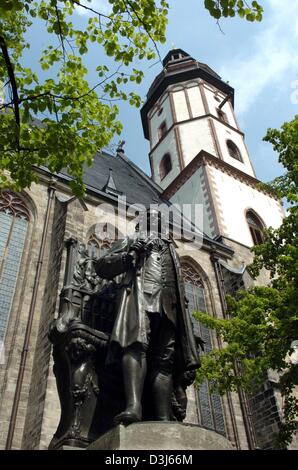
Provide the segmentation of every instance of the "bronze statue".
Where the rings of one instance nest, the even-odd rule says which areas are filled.
[[[67,255],[64,285],[62,290],[58,319],[54,320],[50,328],[49,337],[53,345],[54,367],[61,406],[61,416],[57,430],[50,444],[50,448],[57,449],[65,445],[85,447],[119,423],[128,424],[139,421],[158,420],[169,421],[173,420],[184,421],[187,402],[186,389],[194,380],[199,361],[190,317],[186,309],[186,302],[179,260],[172,239],[161,231],[161,219],[158,213],[151,212],[147,215],[156,222],[157,228],[152,230],[149,235],[141,230],[132,237],[116,242],[107,254],[98,259],[90,257],[85,245],[72,238],[67,241]]]
[[[95,262],[95,270],[100,277],[111,280],[122,274],[122,279],[118,287],[116,306],[117,313],[110,339],[108,361],[121,360],[126,404],[125,410],[115,417],[114,422],[128,424],[146,419],[168,421],[180,418],[173,415],[172,398],[174,389],[183,390],[180,385],[190,372],[199,367],[198,355],[190,318],[185,306],[184,287],[179,260],[172,241],[168,235],[162,234],[160,229],[161,219],[160,214],[148,211],[148,217],[157,219],[159,228],[149,234],[136,233],[134,237],[117,242],[108,253]],[[152,411],[143,410],[145,391],[149,397],[145,402],[145,406],[153,403]]]

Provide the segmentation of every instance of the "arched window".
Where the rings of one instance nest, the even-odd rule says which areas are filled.
[[[92,258],[97,258],[104,255],[111,247],[115,241],[123,238],[121,231],[113,223],[109,222],[100,222],[100,223],[92,225],[87,232],[86,240],[89,256]]]
[[[218,108],[216,108],[217,114],[219,119],[223,122],[228,123],[228,119],[226,114],[222,109]]]
[[[23,200],[17,195],[9,191],[2,191],[0,194],[0,339],[3,340],[5,336],[7,326],[16,284],[28,228],[28,223],[30,219],[30,214]]]
[[[100,240],[94,234],[89,237],[89,238],[87,243],[89,256],[92,258],[97,258],[104,255],[108,250],[111,246],[112,243],[110,239],[106,239]]]
[[[229,154],[231,157],[241,162],[243,162],[243,161],[240,150],[239,149],[236,144],[232,141],[231,140],[227,140],[227,146]]]
[[[264,226],[263,224],[259,218],[252,210],[248,210],[246,214],[246,218],[248,225],[252,238],[254,245],[258,245],[263,243],[264,241],[264,233],[263,235]]]
[[[166,121],[163,121],[159,127],[158,130],[158,137],[160,141],[165,135],[167,131],[167,126]]]
[[[200,351],[200,354],[209,353],[212,349],[212,342],[210,330],[195,319],[192,314],[195,310],[207,311],[205,297],[205,293],[203,284],[199,275],[189,264],[182,264],[182,272],[184,281],[186,298],[188,299],[188,311],[191,317],[195,335],[195,337],[200,337],[205,342],[204,346],[205,352]],[[226,436],[226,431],[221,397],[217,392],[210,393],[210,385],[207,380],[201,384],[201,385],[197,391],[197,397],[199,424],[207,428],[215,431]]]
[[[172,162],[171,157],[169,153],[168,153],[164,155],[160,163],[159,170],[160,179],[163,180],[168,173],[172,170]]]

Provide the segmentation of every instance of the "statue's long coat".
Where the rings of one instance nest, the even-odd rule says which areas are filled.
[[[128,269],[125,260],[125,254],[129,251],[130,247],[135,240],[127,238],[120,242],[116,243],[112,249],[105,255],[97,260],[95,268],[99,276],[108,279],[112,279],[121,274],[125,273],[119,285],[119,289],[117,301],[117,315],[111,337],[111,343],[116,341],[123,349],[136,342],[146,344],[147,339],[145,322],[146,318],[144,307],[144,262],[137,269],[132,267]],[[185,371],[195,369],[199,367],[199,359],[194,337],[193,330],[190,317],[185,307],[185,301],[184,284],[181,271],[180,261],[172,243],[170,243],[170,250],[175,268],[177,280],[177,326],[175,373],[179,375]]]

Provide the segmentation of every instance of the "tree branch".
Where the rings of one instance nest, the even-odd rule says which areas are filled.
[[[100,86],[104,84],[108,80],[114,76],[118,74],[122,64],[117,68],[118,69],[100,82],[83,94],[78,96],[69,96],[57,95],[50,92],[45,92],[38,94],[29,96],[22,98],[18,98],[18,110],[21,103],[28,101],[33,101],[45,97],[49,97],[55,99],[61,100],[78,101],[87,96],[94,91]],[[15,102],[14,98],[11,102],[4,104],[0,106],[0,110],[11,107]]]
[[[101,16],[108,19],[112,21],[113,19],[111,17],[101,13],[102,12],[97,11],[92,8],[85,5],[83,5],[77,0],[70,0],[72,3],[80,7],[85,9],[86,10],[90,11],[97,15]]]
[[[55,8],[55,10],[58,23],[59,32],[58,36],[60,37],[60,40],[62,48],[63,54],[64,62],[65,64],[66,56],[66,52],[64,42],[61,25],[59,13],[59,11],[56,3]]]
[[[159,60],[162,64],[162,59],[160,55],[159,48],[158,50],[157,44],[150,32],[146,24],[139,15],[130,1],[131,0],[125,0],[125,1],[130,7],[136,16],[138,20],[142,25],[148,36],[152,42],[156,51],[158,55]],[[132,15],[128,12],[130,15],[130,16]]]
[[[19,140],[20,122],[19,101],[18,90],[14,70],[8,51],[6,43],[4,38],[0,35],[0,46],[4,60],[6,65],[7,71],[11,86],[13,97],[13,101],[12,103],[14,108],[15,120],[18,127],[17,138],[17,145],[19,149]]]

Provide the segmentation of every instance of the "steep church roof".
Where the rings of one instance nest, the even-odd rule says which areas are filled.
[[[142,204],[147,207],[154,202],[160,203],[161,190],[150,180],[149,182],[145,175],[141,175],[139,171],[136,170],[125,155],[117,154],[117,156],[112,156],[106,153],[99,153],[95,156],[93,168],[86,169],[84,177],[87,186],[96,187],[99,189],[103,189],[102,182],[107,179],[110,170],[113,170],[113,179],[117,190],[125,195],[129,204]]]
[[[129,204],[141,204],[147,207],[153,203],[161,203],[161,199],[162,189],[157,185],[141,170],[128,159],[122,152],[118,152],[116,157],[104,151],[96,153],[92,167],[85,166],[83,179],[88,191],[96,190],[96,192],[100,192],[108,197],[112,196],[125,195]],[[58,176],[69,179],[67,172],[61,172]]]
[[[93,192],[98,196],[106,198],[117,202],[117,198],[121,195],[126,196],[126,201],[128,205],[137,204],[141,204],[147,208],[152,204],[165,204],[171,206],[171,202],[163,195],[164,191],[146,174],[123,153],[125,152],[119,152],[114,156],[106,152],[97,152],[92,167],[85,166],[83,180],[86,187],[86,192],[90,194]],[[211,238],[204,233],[203,235],[204,243],[213,249],[218,249],[228,257],[233,254],[233,250],[223,243]],[[63,181],[68,182],[73,179],[67,173],[62,171],[54,176]],[[37,171],[49,173],[49,170],[45,167],[37,167]]]

